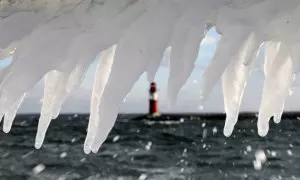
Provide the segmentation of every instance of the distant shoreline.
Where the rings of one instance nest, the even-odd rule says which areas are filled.
[[[215,119],[225,119],[226,117],[225,113],[162,113],[161,117],[159,118],[164,120],[169,119],[176,120],[182,118],[186,119],[190,119],[190,117],[202,118],[206,119],[210,119],[214,120]],[[136,119],[134,120],[146,118],[147,114],[139,113],[119,113],[117,118],[128,117],[131,119]],[[258,113],[254,112],[243,112],[239,113],[239,120],[253,118],[257,119]],[[298,112],[284,112],[282,116],[282,120],[283,119],[291,118],[291,119],[300,117],[300,111]],[[68,116],[75,116],[73,115],[82,116],[89,116],[89,113],[63,113],[59,115],[61,116],[59,117]],[[19,116],[38,116],[41,114],[37,113],[20,113],[16,115]]]

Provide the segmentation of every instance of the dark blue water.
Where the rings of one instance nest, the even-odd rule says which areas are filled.
[[[18,116],[9,134],[0,133],[0,180],[33,179],[69,179],[85,179],[89,180],[108,179],[125,180],[129,179],[176,180],[193,179],[198,180],[241,180],[268,179],[272,180],[281,179],[300,179],[300,121],[296,119],[284,119],[280,125],[271,124],[270,132],[266,138],[262,138],[257,135],[256,120],[247,120],[239,122],[231,138],[223,137],[222,130],[224,124],[224,120],[207,120],[196,118],[192,120],[186,119],[182,122],[159,122],[143,120],[139,121],[129,121],[130,116],[120,117],[106,142],[97,154],[85,155],[83,151],[83,143],[85,138],[88,116],[69,117],[63,116],[52,122],[46,136],[45,142],[41,150],[34,149],[34,142],[37,125],[37,117],[29,116]],[[256,150],[265,150],[267,161],[260,170],[256,170],[253,165]],[[40,166],[40,172],[36,171]]]

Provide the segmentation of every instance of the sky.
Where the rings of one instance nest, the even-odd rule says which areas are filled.
[[[216,45],[220,38],[220,35],[213,29],[208,32],[201,44],[195,68],[188,81],[182,89],[179,95],[176,107],[172,110],[168,109],[166,99],[167,82],[169,70],[168,66],[168,62],[163,62],[156,76],[156,82],[158,87],[159,99],[159,107],[161,112],[213,112],[223,112],[223,100],[221,87],[220,83],[217,84],[209,98],[203,103],[200,99],[200,89],[202,76],[212,57],[216,48]],[[90,102],[90,97],[93,85],[94,75],[97,65],[97,60],[90,67],[86,75],[86,77],[80,89],[76,90],[68,99],[63,106],[62,113],[85,113],[89,112]],[[241,111],[258,111],[263,85],[264,76],[262,71],[263,57],[264,56],[260,55],[256,62],[254,70],[249,80],[244,96]],[[120,112],[134,113],[135,112],[147,112],[148,106],[148,91],[149,85],[145,75],[142,75],[138,82],[134,86],[123,104],[121,105]],[[29,94],[19,111],[19,113],[36,113],[40,112],[41,106],[41,101],[43,94],[43,85],[37,85]],[[289,97],[286,106],[286,110],[299,110],[296,99],[300,98],[300,92],[296,83],[294,96]],[[0,62],[0,67],[5,67],[9,65],[11,61],[11,57]]]

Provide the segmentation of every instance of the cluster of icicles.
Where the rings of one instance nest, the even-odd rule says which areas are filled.
[[[299,33],[300,23],[300,0],[294,0],[37,0],[2,0],[0,14],[0,54],[2,59],[13,55],[13,61],[8,67],[1,70],[0,75],[0,115],[4,117],[3,128],[4,132],[9,132],[14,118],[19,107],[30,90],[43,78],[45,87],[43,101],[36,139],[35,148],[41,148],[50,121],[58,116],[61,106],[70,93],[80,85],[89,66],[95,59],[99,59],[99,63],[95,78],[91,101],[90,115],[87,135],[84,146],[84,153],[97,152],[103,142],[114,125],[120,104],[142,73],[146,72],[149,81],[154,80],[156,72],[166,49],[170,49],[170,70],[168,86],[168,99],[171,107],[175,104],[177,95],[181,88],[185,83],[193,70],[195,61],[198,55],[200,44],[209,29],[215,27],[222,36],[218,44],[217,49],[204,75],[202,93],[201,97],[206,98],[216,84],[221,78],[223,90],[225,109],[227,115],[224,130],[226,137],[231,134],[236,123],[243,94],[252,66],[261,47],[264,43],[265,57],[264,67],[265,79],[258,120],[258,133],[264,137],[268,131],[270,117],[274,116],[275,122],[279,122],[283,111],[285,100],[293,83],[294,75],[297,71],[300,53]]]

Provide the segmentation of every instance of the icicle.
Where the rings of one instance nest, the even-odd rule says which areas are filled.
[[[148,61],[146,69],[147,74],[147,78],[148,82],[153,82],[155,79],[156,74],[161,63],[162,59],[162,58],[159,57],[160,55],[159,56],[155,58],[151,61]]]
[[[65,51],[64,50],[70,45],[70,41],[80,32],[80,28],[74,28],[68,24],[64,21],[68,21],[76,15],[80,15],[75,10],[74,14],[69,14],[61,17],[56,20],[42,26],[37,30],[33,32],[30,36],[22,40],[12,62],[9,73],[6,74],[1,85],[1,88],[3,92],[0,102],[5,109],[0,111],[6,112],[7,108],[13,106],[23,95],[25,93],[32,89],[44,75],[44,74],[53,69],[61,64],[60,59],[63,55]],[[60,25],[67,28],[60,29]],[[53,30],[56,26],[59,30]],[[63,20],[65,24],[61,24]],[[39,61],[35,61],[35,59],[39,59]],[[71,22],[76,23],[72,21]]]
[[[264,68],[264,72],[265,76],[267,76],[272,67],[273,62],[277,55],[280,47],[280,44],[282,43],[278,42],[266,42],[265,45],[265,57]]]
[[[96,73],[95,74],[94,84],[92,93],[91,102],[90,115],[88,127],[88,132],[84,145],[84,153],[89,154],[91,150],[91,145],[94,135],[96,131],[98,121],[100,116],[99,114],[99,110],[101,99],[106,83],[107,83],[110,72],[113,61],[116,48],[116,46],[114,46],[103,52],[102,51],[101,56]]]
[[[168,90],[167,88],[168,95],[168,99],[169,107],[171,108],[175,105],[178,93],[182,87],[186,82],[190,76],[194,68],[194,65],[199,51],[200,43],[205,35],[205,33],[210,29],[206,29],[205,22],[207,19],[210,12],[208,11],[199,11],[198,8],[191,8],[186,12],[175,26],[173,34],[171,41],[171,45],[172,49],[170,57],[170,70],[168,82]],[[200,19],[198,18],[199,12],[202,16]],[[195,21],[195,16],[197,18]]]
[[[265,46],[265,54],[264,71],[265,77],[267,77],[269,73],[272,69],[273,66],[272,66],[275,59],[278,53],[281,43],[277,42],[267,42]],[[281,115],[282,113],[278,112],[280,113],[275,113],[273,117],[275,123],[279,123],[281,120]],[[271,117],[267,117],[265,118],[269,118]]]
[[[35,147],[36,149],[40,149],[43,143],[46,133],[47,130],[49,126],[52,119],[53,118],[49,115],[44,115],[39,118],[38,129],[36,136],[35,143]]]
[[[226,120],[224,130],[224,136],[230,136],[238,119],[238,115],[242,99],[249,75],[256,56],[260,47],[262,41],[257,36],[255,33],[251,33],[248,39],[244,45],[243,45],[239,55],[237,56],[235,60],[231,62],[225,71],[222,77],[222,84],[223,90],[224,104],[226,115]]]
[[[66,87],[68,83],[68,75],[64,73],[62,73],[59,79],[59,81],[57,81],[55,93],[54,91],[51,101],[51,105],[49,111],[52,119],[56,119],[58,117],[60,109],[62,104],[66,98],[67,97],[65,85]]]
[[[203,82],[201,92],[201,98],[206,98],[213,89],[214,86],[220,78],[223,73],[228,65],[234,57],[235,58],[239,53],[239,49],[241,48],[249,34],[247,30],[240,27],[236,28],[233,28],[232,31],[236,33],[227,34],[222,36],[218,44],[215,54],[203,76]]]
[[[21,74],[14,74],[16,75],[11,77],[9,73],[4,79],[1,85],[1,89],[0,108],[1,115],[1,113],[5,113],[8,111],[12,111],[9,109],[14,109],[16,105],[24,95],[27,92],[31,89],[31,85],[34,86],[34,84],[41,78],[38,76],[29,75],[25,73],[24,73],[20,79]],[[22,73],[22,70],[20,70],[21,72],[19,73]]]
[[[82,62],[81,64],[77,64],[71,73],[69,73],[69,75],[65,73],[64,79],[60,82],[62,83],[60,90],[57,91],[55,96],[52,102],[52,107],[51,105],[52,111],[52,118],[55,119],[58,117],[61,107],[63,103],[73,91],[79,87],[84,79],[85,74],[89,66],[92,61],[88,61],[86,62]]]
[[[157,72],[162,60],[161,57],[164,56],[160,54],[156,54],[158,55],[151,60],[148,60],[147,63],[146,67],[147,77],[148,82],[153,82],[155,78],[155,76]],[[180,22],[179,24],[181,24]],[[176,27],[175,28],[176,30]],[[172,44],[171,45],[172,47]]]
[[[111,71],[110,76],[103,93],[100,105],[100,120],[97,126],[97,131],[96,131],[91,150],[96,153],[104,141],[114,124],[117,116],[119,106],[122,101],[143,72],[146,70],[147,62],[157,58],[162,58],[164,51],[168,44],[173,27],[179,17],[180,13],[177,8],[179,8],[178,4],[171,2],[163,2],[156,8],[148,11],[128,29],[123,39],[119,42],[114,61]],[[124,71],[124,68],[129,70]],[[154,32],[160,32],[158,33],[152,33]]]
[[[292,60],[290,58],[288,52],[289,46],[282,44],[276,57],[271,65],[270,71],[268,72],[264,83],[264,87],[262,97],[261,105],[260,105],[258,121],[258,132],[260,136],[264,136],[268,133],[269,127],[269,121],[271,116],[275,115],[274,119],[277,124],[280,120],[283,109],[285,100],[289,93],[289,88],[291,87],[293,78]]]
[[[83,79],[84,74],[87,67],[84,65],[77,65],[74,70],[70,73],[64,73],[55,71],[48,73],[45,79],[45,87],[44,98],[40,117],[39,122],[38,132],[36,138],[36,148],[40,148],[44,139],[47,129],[52,119],[56,119],[58,117],[61,106],[70,93],[80,85]]]
[[[15,118],[17,112],[24,99],[26,96],[26,94],[24,94],[17,102],[13,107],[14,108],[11,108],[5,113],[3,127],[3,131],[6,133],[8,133],[11,129],[13,121]]]
[[[50,71],[45,77],[45,83],[43,103],[42,105],[41,114],[39,120],[36,138],[35,143],[35,148],[39,149],[42,145],[45,137],[46,132],[49,126],[52,119],[52,102],[55,97],[57,90],[61,90],[60,89],[62,85],[61,80],[64,79],[64,74],[60,72],[56,71]]]

